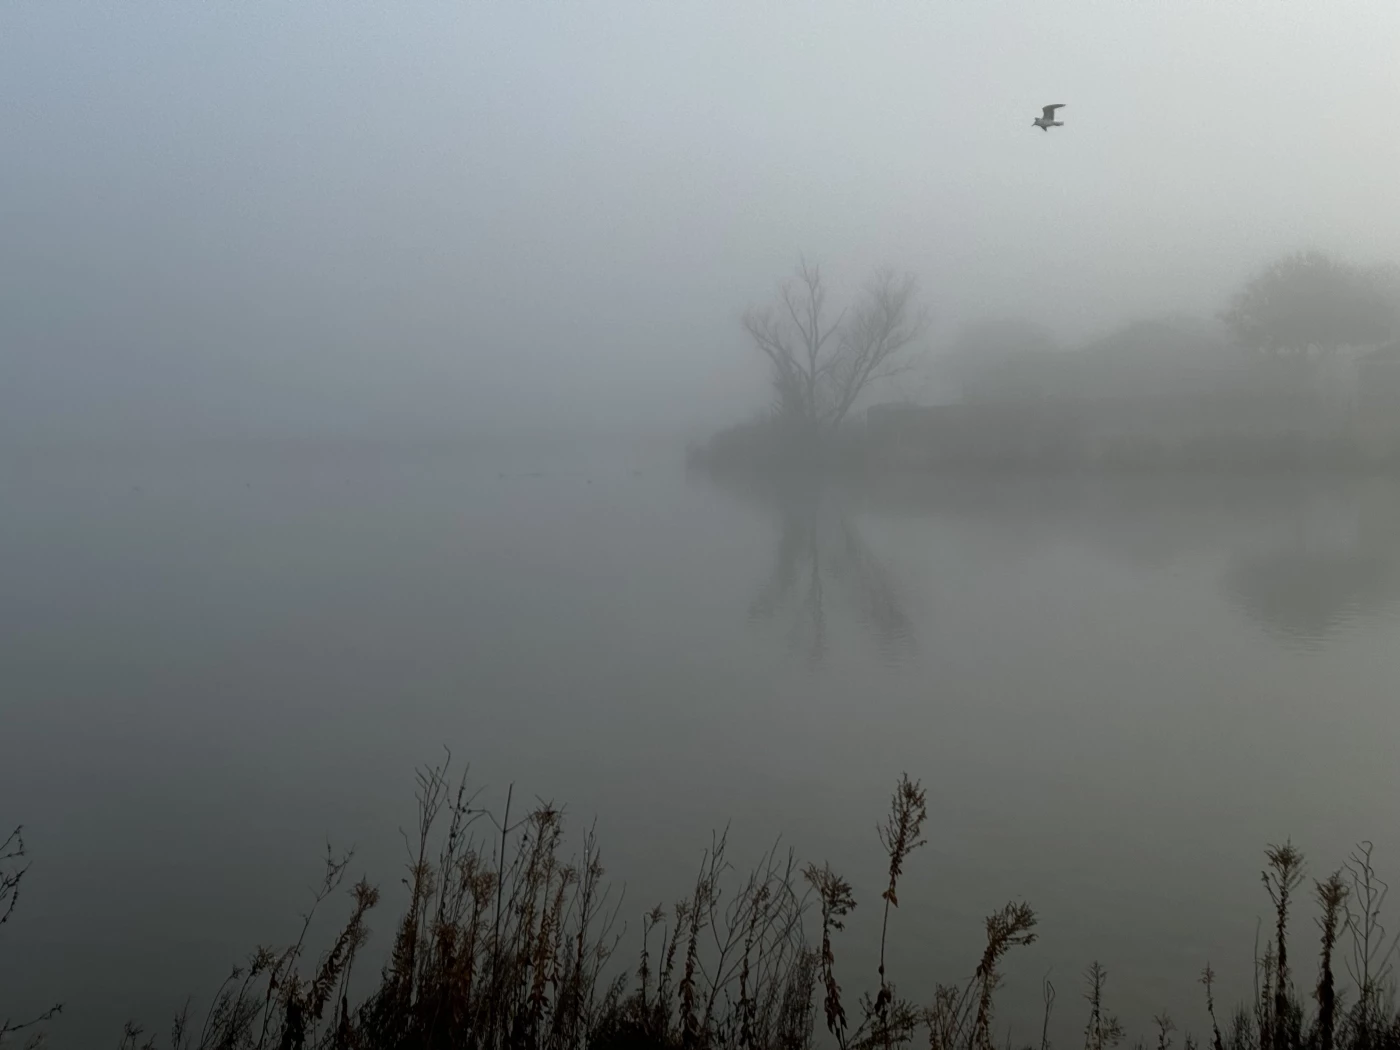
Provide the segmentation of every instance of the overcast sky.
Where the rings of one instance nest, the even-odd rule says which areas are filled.
[[[1018,313],[1074,340],[1138,314],[1215,311],[1239,279],[1277,252],[1316,244],[1363,262],[1400,257],[1400,3],[1376,2],[874,2],[506,2],[13,3],[0,5],[0,406],[10,430],[160,422],[213,429],[420,423],[474,428],[593,418],[643,423],[732,418],[763,392],[736,318],[805,252],[847,285],[881,262],[916,272],[942,333],[981,315]],[[1043,134],[1030,123],[1045,102],[1065,102],[1065,127]]]

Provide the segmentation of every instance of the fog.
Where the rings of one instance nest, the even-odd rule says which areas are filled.
[[[348,431],[365,428],[689,427],[732,421],[763,402],[764,388],[736,319],[805,253],[849,286],[879,263],[915,272],[943,336],[970,319],[1014,311],[1074,341],[1141,314],[1218,312],[1232,288],[1275,253],[1317,245],[1364,263],[1394,254],[1400,228],[1392,178],[1400,163],[1393,50],[1400,14],[1388,3],[1352,4],[1344,14],[1320,5],[933,3],[760,5],[710,2],[585,4],[7,5],[0,15],[3,240],[0,244],[0,408],[6,433]],[[1029,126],[1045,102],[1066,102],[1065,125],[1046,134]]]
[[[450,751],[493,818],[530,797],[568,804],[567,853],[592,826],[627,905],[620,972],[633,973],[642,912],[696,887],[696,863],[728,820],[736,873],[774,844],[835,867],[861,903],[837,949],[848,1012],[884,981],[881,911],[891,863],[873,829],[902,770],[928,791],[927,847],[907,860],[889,926],[890,972],[916,998],[973,974],[991,910],[1028,899],[1041,913],[1043,939],[1014,949],[992,1029],[957,1046],[1040,1045],[1043,976],[1060,986],[1053,1045],[1080,1045],[1082,968],[1101,959],[1131,1039],[1163,1008],[1205,1034],[1200,968],[1216,965],[1221,1016],[1255,995],[1264,844],[1296,841],[1322,876],[1371,839],[1382,875],[1396,871],[1400,656],[1400,245],[1400,5],[1242,2],[450,2],[299,2],[9,3],[0,15],[0,917],[0,1045],[57,998],[53,1048],[115,1045],[126,1018],[157,1025],[191,995],[199,1012],[253,945],[292,943],[328,837],[383,891],[347,1000],[375,986],[408,892],[400,883],[417,765]],[[1296,1006],[1312,1019],[1312,899],[1295,911]],[[804,359],[782,281],[833,324],[834,340]],[[470,1015],[497,1026],[472,1046],[520,1046],[509,1009],[478,984]],[[257,1008],[289,1047],[299,993],[290,968]],[[1334,1050],[1396,1050],[1393,1011],[1384,1040],[1340,1029]],[[1333,1050],[1333,1043],[1262,1038],[1214,1050]],[[536,958],[493,940],[490,971]],[[316,925],[303,972],[335,937]],[[1063,127],[1031,124],[1055,102]],[[24,822],[24,857],[3,837]]]

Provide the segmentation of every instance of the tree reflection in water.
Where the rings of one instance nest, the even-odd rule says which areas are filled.
[[[1238,556],[1224,575],[1224,590],[1243,611],[1267,630],[1297,643],[1316,644],[1325,640],[1335,630],[1356,619],[1381,614],[1400,598],[1400,577],[1392,559],[1374,553],[1335,551],[1282,551]]]
[[[895,659],[914,646],[909,617],[891,574],[870,549],[852,518],[829,505],[818,492],[782,493],[773,501],[779,528],[772,571],[749,607],[751,621],[786,621],[789,650],[803,654],[810,663],[821,663],[830,650],[833,601],[852,615],[856,623],[873,636],[883,657]]]
[[[1221,586],[1234,604],[1265,629],[1292,644],[1317,645],[1350,622],[1386,614],[1400,599],[1400,499],[1393,485],[1368,486],[1351,495],[1349,511],[1352,519],[1339,535],[1317,537],[1301,522],[1292,543],[1264,551],[1254,550],[1236,553],[1224,575]]]

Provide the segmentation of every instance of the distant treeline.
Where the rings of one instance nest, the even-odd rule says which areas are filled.
[[[836,311],[820,269],[805,265],[779,288],[775,304],[746,313],[745,328],[769,373],[773,396],[766,416],[723,432],[692,452],[691,461],[714,470],[764,472],[801,469],[1118,469],[1393,469],[1400,461],[1400,267],[1356,266],[1315,251],[1280,258],[1247,281],[1215,320],[1180,317],[1140,320],[1079,347],[1060,347],[1051,333],[1032,321],[993,318],[968,325],[936,356],[920,352],[928,316],[917,306],[912,278],[897,282],[887,274],[872,282],[854,304]],[[921,406],[910,374],[925,367],[941,404]],[[879,404],[876,388],[898,400]]]
[[[689,452],[690,465],[713,472],[763,475],[802,470],[868,474],[891,472],[986,471],[1051,472],[1078,471],[1400,471],[1400,446],[1369,442],[1360,434],[1308,432],[1302,429],[1262,433],[1223,430],[1196,435],[1160,436],[1145,434],[1090,435],[1063,414],[1015,414],[975,408],[963,413],[951,408],[929,411],[930,422],[885,426],[852,426],[812,443],[778,418],[758,420],[723,430]]]

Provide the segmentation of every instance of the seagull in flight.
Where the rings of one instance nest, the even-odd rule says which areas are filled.
[[[1044,105],[1041,117],[1036,119],[1032,124],[1046,131],[1051,127],[1063,126],[1063,122],[1055,119],[1055,111],[1064,107],[1065,104]]]

